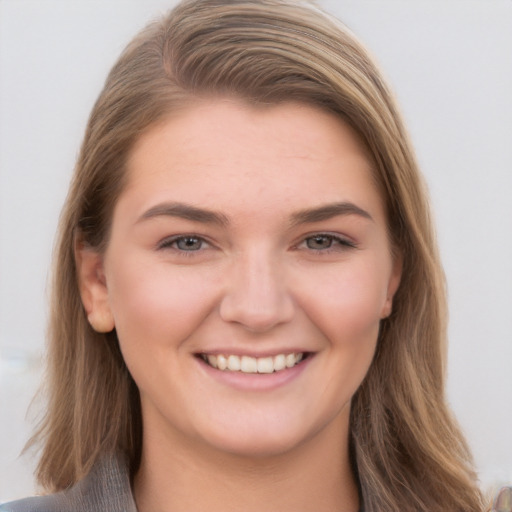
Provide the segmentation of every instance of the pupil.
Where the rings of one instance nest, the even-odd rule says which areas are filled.
[[[324,236],[316,236],[310,239],[308,244],[310,248],[314,249],[318,249],[329,248],[331,245],[331,241],[330,237]]]
[[[179,239],[177,244],[180,249],[187,250],[198,250],[200,247],[200,243],[199,239],[192,237],[188,237],[180,240]]]

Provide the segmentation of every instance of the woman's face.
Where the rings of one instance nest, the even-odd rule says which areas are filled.
[[[128,183],[115,208],[109,245],[103,257],[84,252],[81,262],[82,275],[96,276],[94,286],[83,278],[82,295],[90,318],[106,318],[116,329],[125,361],[140,390],[145,436],[185,440],[229,453],[260,456],[283,453],[319,436],[338,438],[348,433],[350,400],[366,374],[374,354],[381,319],[390,313],[392,297],[399,283],[399,265],[392,260],[383,203],[371,175],[368,159],[350,129],[333,115],[306,105],[292,103],[258,109],[234,100],[203,101],[147,132],[137,143],[128,162]]]

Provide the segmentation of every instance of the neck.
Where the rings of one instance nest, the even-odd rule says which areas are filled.
[[[235,511],[254,512],[263,510],[285,512],[356,512],[359,507],[358,493],[348,454],[348,431],[342,433],[337,428],[335,432],[320,434],[287,453],[263,457],[248,457],[220,452],[208,446],[200,446],[185,439],[173,440],[172,444],[158,436],[145,435],[140,469],[135,477],[134,486],[135,498],[139,512],[183,512],[193,510],[207,510],[211,512],[228,512]]]

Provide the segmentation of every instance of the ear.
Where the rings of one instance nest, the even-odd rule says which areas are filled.
[[[394,254],[392,268],[390,276],[388,283],[387,294],[386,299],[381,312],[381,319],[389,317],[392,311],[393,299],[396,292],[399,286],[401,278],[403,265],[403,259],[401,254]]]
[[[75,248],[75,256],[81,299],[89,322],[95,331],[102,333],[113,331],[115,325],[113,316],[108,299],[108,293],[103,264],[103,255],[97,251],[91,248],[86,246],[81,242],[77,242]]]

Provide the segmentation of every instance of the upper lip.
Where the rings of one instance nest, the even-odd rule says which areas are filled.
[[[286,348],[274,349],[267,351],[256,351],[248,349],[246,350],[238,348],[221,348],[223,349],[201,350],[195,353],[198,355],[233,355],[241,357],[246,356],[256,358],[273,357],[281,354],[302,353],[311,353],[314,351],[297,348]]]

